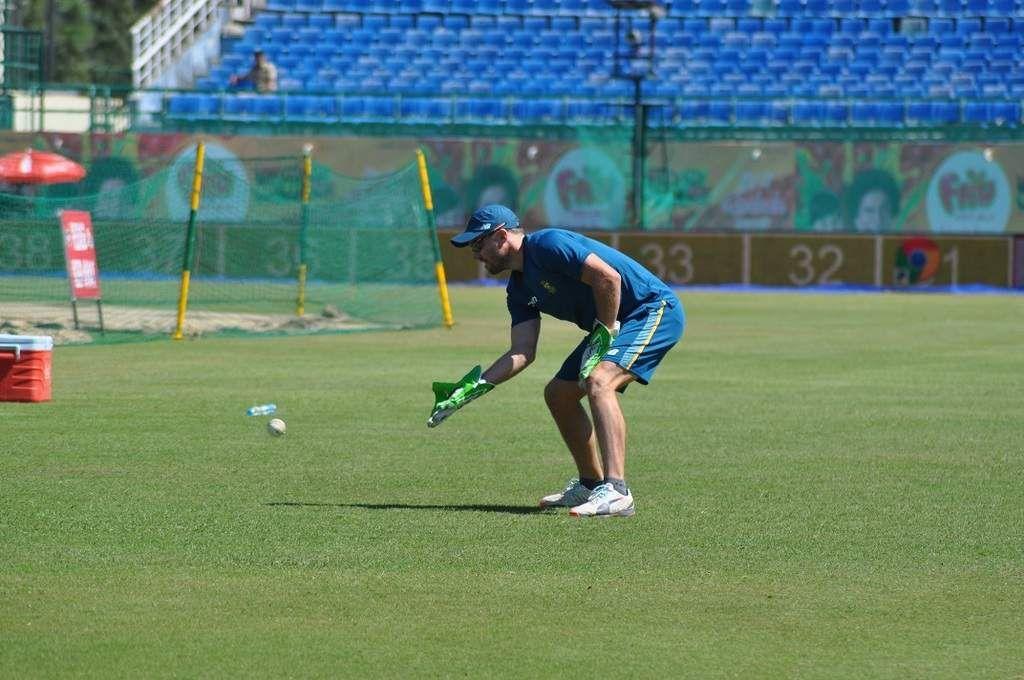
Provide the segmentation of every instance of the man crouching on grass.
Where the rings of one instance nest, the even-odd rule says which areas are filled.
[[[633,381],[646,385],[663,357],[681,338],[685,324],[684,308],[673,292],[651,272],[626,255],[595,240],[567,230],[551,228],[525,235],[514,212],[503,205],[483,206],[472,215],[465,230],[450,241],[457,247],[467,246],[492,276],[508,270],[507,304],[511,319],[511,347],[484,372],[477,367],[457,383],[434,383],[436,403],[428,425],[433,428],[463,406],[519,373],[534,360],[540,329],[540,312],[574,323],[588,333],[545,388],[545,400],[579,472],[562,491],[542,497],[540,507],[568,507],[572,516],[632,516],[635,512],[634,498],[625,480],[626,423],[617,396]],[[580,401],[587,396],[592,419]]]

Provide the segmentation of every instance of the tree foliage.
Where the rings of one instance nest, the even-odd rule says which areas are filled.
[[[50,82],[114,84],[131,84],[131,25],[159,0],[15,0],[9,3],[9,19],[13,24],[43,32],[45,41],[44,54],[45,79]]]

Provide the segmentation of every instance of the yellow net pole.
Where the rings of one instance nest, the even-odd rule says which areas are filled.
[[[311,159],[312,145],[307,144],[303,146],[303,161],[301,199],[301,223],[299,241],[298,294],[297,298],[296,315],[301,317],[304,313],[306,294],[307,266],[307,236],[309,220],[309,204],[311,189],[311,179],[312,163]]]
[[[204,142],[200,141],[197,146],[194,175],[193,179],[188,223],[180,286],[176,326],[172,338],[180,341],[183,337],[184,320],[186,312],[190,281],[190,272],[193,264],[195,247],[195,222],[200,203],[205,147]]]
[[[437,236],[434,212],[425,156],[421,149],[417,149],[416,152],[424,204],[427,215],[431,241],[435,257],[435,273],[438,285],[444,323],[446,327],[453,328],[454,322],[447,286],[445,272]]]

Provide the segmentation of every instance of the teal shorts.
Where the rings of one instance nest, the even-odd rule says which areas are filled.
[[[627,318],[620,320],[620,331],[602,360],[614,362],[634,375],[638,383],[648,384],[656,368],[666,354],[682,337],[685,326],[685,315],[681,302],[674,296],[638,308]],[[558,372],[556,378],[569,381],[577,381],[583,354],[587,344],[586,337],[567,358]]]

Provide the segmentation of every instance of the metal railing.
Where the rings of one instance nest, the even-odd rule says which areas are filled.
[[[136,88],[145,88],[153,86],[164,72],[176,65],[181,56],[200,38],[210,30],[220,27],[226,9],[222,0],[164,0],[132,26],[132,63],[133,83]]]

